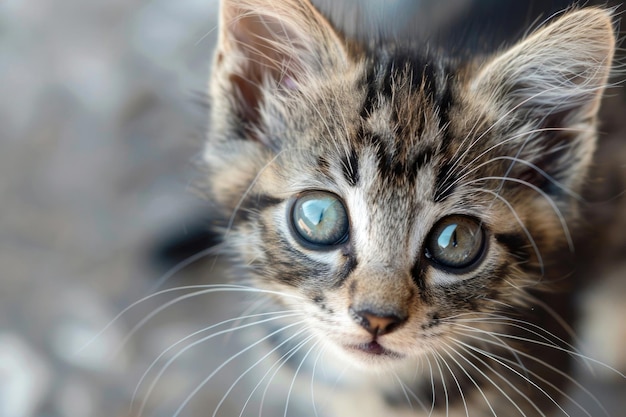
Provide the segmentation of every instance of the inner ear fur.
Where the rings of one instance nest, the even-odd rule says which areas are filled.
[[[337,70],[346,63],[348,58],[343,40],[324,17],[306,0],[223,0],[221,5],[220,32],[214,65],[211,89],[214,97],[223,98],[227,96],[229,108],[246,128],[248,134],[260,126],[259,111],[267,94],[279,94],[297,89],[314,78],[323,76],[324,72]]]

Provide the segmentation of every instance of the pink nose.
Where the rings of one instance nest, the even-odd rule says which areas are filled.
[[[406,319],[393,314],[389,315],[390,314],[381,315],[383,314],[377,314],[371,311],[367,310],[356,311],[350,308],[349,311],[354,320],[371,334],[375,336],[379,336],[391,332],[406,320]]]

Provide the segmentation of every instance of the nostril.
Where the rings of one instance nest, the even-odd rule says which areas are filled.
[[[350,307],[349,311],[354,320],[371,334],[375,336],[379,336],[390,332],[394,330],[407,319],[405,318],[395,314],[382,314],[374,312],[370,310],[364,310],[356,311]]]
[[[399,322],[398,317],[392,316],[381,317],[371,314],[364,313],[364,317],[369,323],[369,327],[373,330],[375,330],[377,334],[391,330],[391,327]]]

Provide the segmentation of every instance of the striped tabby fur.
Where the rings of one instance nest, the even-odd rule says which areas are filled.
[[[592,7],[564,12],[514,46],[494,56],[468,63],[434,54],[410,44],[359,43],[343,36],[306,0],[222,0],[219,42],[211,82],[211,129],[204,156],[209,170],[210,195],[222,213],[225,245],[241,283],[272,292],[267,298],[297,311],[310,338],[293,358],[294,367],[309,381],[315,357],[339,374],[349,364],[322,415],[348,417],[413,416],[526,416],[565,415],[561,404],[577,404],[565,392],[571,359],[576,356],[567,330],[556,316],[571,318],[571,302],[559,253],[570,245],[577,212],[577,199],[595,148],[597,111],[609,75],[615,43],[611,11]],[[325,247],[312,247],[299,240],[291,222],[292,202],[311,191],[325,191],[339,198],[349,216],[349,232],[345,241]],[[481,254],[472,265],[453,269],[434,261],[426,243],[437,223],[451,215],[473,220],[485,235]],[[315,383],[330,391],[335,379],[318,376]],[[308,401],[308,416],[319,413]]]

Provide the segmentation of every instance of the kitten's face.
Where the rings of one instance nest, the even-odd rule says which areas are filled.
[[[257,286],[286,294],[278,300],[304,312],[311,330],[341,354],[358,364],[385,366],[449,347],[449,338],[459,338],[466,326],[482,327],[469,319],[492,317],[525,304],[526,290],[537,286],[547,260],[542,256],[554,245],[562,245],[569,235],[563,218],[572,212],[571,194],[577,191],[593,149],[596,105],[606,79],[612,51],[610,17],[602,11],[572,13],[484,65],[453,66],[400,47],[367,50],[352,44],[347,45],[308,3],[293,0],[267,7],[260,1],[224,1],[223,28],[212,81],[213,125],[206,156],[212,171],[211,183],[215,199],[231,222],[226,237],[246,276]],[[579,34],[582,20],[588,32]],[[558,39],[572,43],[563,48]]]

